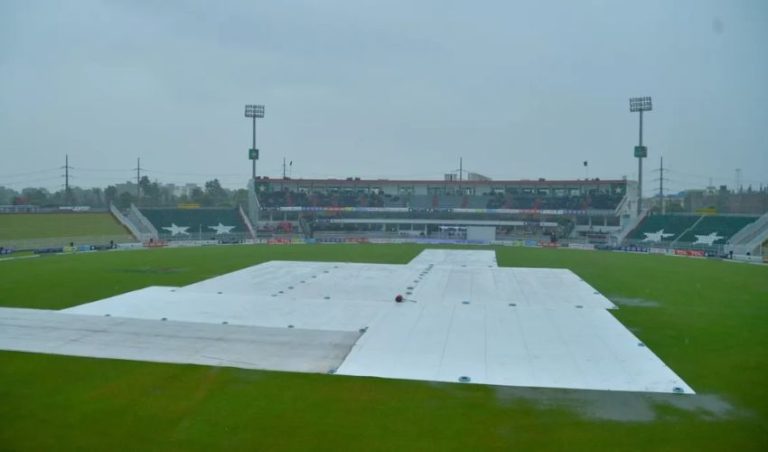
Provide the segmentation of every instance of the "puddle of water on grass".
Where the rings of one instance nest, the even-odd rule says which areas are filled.
[[[660,306],[660,303],[656,301],[639,298],[613,297],[609,297],[611,301],[620,306],[637,307],[656,307]]]
[[[511,404],[517,401],[533,402],[536,407],[543,409],[564,409],[574,412],[587,419],[623,422],[652,422],[660,419],[660,412],[668,413],[678,411],[698,417],[704,420],[718,420],[734,417],[739,413],[733,406],[719,396],[712,394],[681,395],[677,394],[584,390],[496,387],[496,398],[502,403]]]

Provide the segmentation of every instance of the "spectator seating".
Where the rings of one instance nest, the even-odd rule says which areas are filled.
[[[614,210],[622,200],[623,195],[602,193],[595,193],[585,196],[555,196],[524,194],[443,195],[383,195],[352,191],[316,192],[298,192],[283,190],[271,192],[263,192],[259,194],[260,205],[265,208],[292,207],[391,207],[419,209],[454,209],[459,208],[482,209],[514,209],[585,210],[589,209]]]
[[[627,236],[627,240],[650,241],[669,243],[673,242],[687,244],[708,246],[725,244],[732,236],[752,222],[756,221],[758,217],[748,216],[722,216],[716,215],[710,216],[688,215],[649,215]]]
[[[487,208],[492,209],[504,208],[515,209],[538,209],[561,210],[585,210],[589,209],[608,210],[614,210],[618,206],[624,195],[614,195],[603,193],[595,193],[585,196],[541,196],[525,194],[497,194],[487,201]]]
[[[350,191],[344,191],[327,193],[321,192],[313,192],[309,193],[284,190],[264,193],[259,193],[259,200],[262,207],[267,208],[302,206],[307,207],[384,207],[384,200],[382,196],[375,194],[369,194]]]
[[[140,208],[141,213],[151,222],[158,232],[161,239],[166,240],[215,240],[230,237],[237,235],[244,236],[247,230],[238,209],[228,208],[207,208],[189,209],[167,208]]]
[[[709,240],[702,241],[696,236],[706,236],[710,235],[714,239],[711,244],[725,244],[732,236],[752,222],[756,221],[758,217],[709,216],[704,216],[695,226],[695,227],[684,234],[677,241],[684,242],[695,244],[709,244]]]
[[[701,217],[697,215],[648,215],[627,237],[628,240],[650,241],[657,242],[671,242],[677,239]]]

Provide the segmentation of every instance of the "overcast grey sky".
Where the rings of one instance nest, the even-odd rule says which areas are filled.
[[[250,122],[242,116],[244,103],[265,103],[267,116],[258,122],[259,175],[280,176],[283,156],[293,162],[292,177],[441,178],[443,173],[456,169],[463,155],[465,168],[499,179],[584,178],[583,160],[589,160],[589,177],[636,178],[637,165],[631,151],[637,140],[637,116],[628,112],[628,96],[653,96],[654,110],[645,116],[647,195],[656,189],[654,168],[663,154],[672,190],[715,184],[733,185],[740,167],[744,184],[768,185],[768,1],[538,1],[534,2],[372,1],[183,1],[2,1],[0,10],[0,184],[18,189],[28,185],[59,189],[65,154],[69,154],[75,186],[104,186],[130,179],[138,156],[150,177],[165,182],[202,182],[217,176],[228,187],[244,186],[249,176]]]

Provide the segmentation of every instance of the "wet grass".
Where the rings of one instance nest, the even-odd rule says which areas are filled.
[[[4,240],[67,237],[90,236],[116,236],[123,235],[128,239],[130,235],[115,219],[110,213],[46,213],[26,214],[20,213],[18,214],[0,214],[0,246]]]
[[[235,449],[350,450],[515,450],[768,450],[768,393],[763,382],[768,371],[768,328],[768,267],[695,259],[569,250],[503,248],[496,254],[500,265],[570,268],[608,297],[654,302],[653,306],[630,302],[611,312],[707,400],[682,404],[673,399],[639,394],[545,389],[507,389],[484,386],[288,373],[0,352],[0,450],[134,450],[138,449],[209,450]],[[406,263],[424,247],[413,245],[335,245],[331,246],[241,246],[95,253],[0,262],[0,306],[59,309],[152,285],[183,285],[273,259]]]

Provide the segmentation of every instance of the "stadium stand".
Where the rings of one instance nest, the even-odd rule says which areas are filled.
[[[204,208],[190,209],[168,208],[139,208],[140,213],[148,220],[157,231],[160,240],[215,240],[230,239],[236,237],[245,239],[248,235],[248,229],[238,209],[230,208],[223,209],[219,208]]]
[[[680,215],[649,215],[631,232],[627,236],[627,240],[655,242],[666,242],[671,243],[681,236],[699,220],[700,216]]]
[[[401,207],[419,209],[442,209],[463,208],[486,209],[551,209],[582,210],[591,209],[614,210],[624,196],[613,195],[557,197],[515,195],[440,195],[436,194],[430,195],[385,196],[347,192],[326,193],[318,192],[306,193],[283,190],[275,192],[260,194],[261,207],[268,208],[303,206],[310,207]]]
[[[316,191],[310,193],[285,190],[262,193],[258,197],[263,208],[288,207],[302,206],[311,207],[383,207],[384,203],[383,198],[376,194],[371,194],[359,193],[351,191],[339,191],[327,193]]]
[[[542,196],[540,195],[534,196],[526,194],[498,194],[492,198],[487,203],[487,208],[491,209],[506,208],[531,209],[549,209],[582,210],[592,209],[601,210],[615,210],[623,198],[623,194],[594,193],[581,196]]]
[[[747,216],[704,216],[691,229],[686,232],[677,240],[678,242],[707,245],[727,243],[731,237],[751,223],[753,223],[759,217]],[[710,242],[709,238],[713,238]]]
[[[278,179],[259,178],[251,187],[258,198],[254,205],[259,205],[260,236],[267,236],[286,229],[282,224],[291,223],[291,233],[301,232],[308,238],[315,232],[393,235],[414,234],[432,237],[440,235],[440,227],[475,226],[497,226],[497,236],[506,238],[540,236],[544,237],[572,235],[575,240],[605,243],[611,231],[620,230],[623,217],[628,216],[629,205],[626,201],[628,181],[624,180],[602,181],[598,179],[561,181],[533,180],[502,181],[484,180],[461,181],[455,180],[362,180],[357,178],[339,179]]]
[[[395,194],[368,192],[362,189],[341,189],[335,188],[326,190],[316,189],[309,191],[297,191],[286,187],[272,191],[268,189],[259,192],[259,200],[262,208],[301,207],[397,207],[419,209],[452,209],[461,208],[484,209],[516,209],[611,210],[615,210],[625,196],[624,191],[609,192],[592,189],[582,194],[570,195],[557,194],[555,190],[511,189],[503,193],[465,194],[458,193],[406,194]],[[579,189],[573,188],[559,190],[573,192]]]
[[[737,233],[756,221],[759,217],[751,216],[707,215],[649,215],[631,232],[627,236],[628,242],[649,242],[670,245],[677,245],[709,247],[724,245]]]

